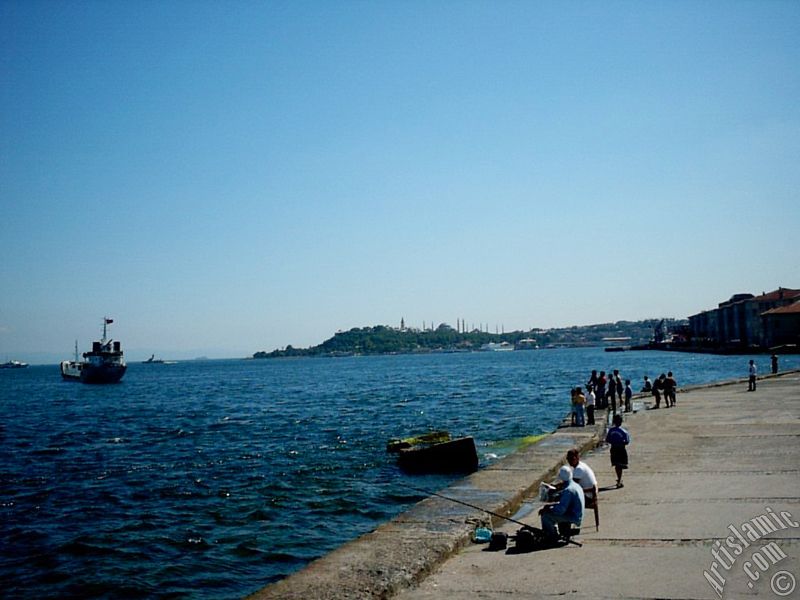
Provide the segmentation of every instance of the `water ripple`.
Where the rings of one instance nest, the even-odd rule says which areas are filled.
[[[385,448],[386,440],[432,429],[448,429],[455,435],[474,434],[484,466],[513,451],[526,437],[553,429],[568,409],[569,388],[584,381],[590,370],[616,366],[634,380],[672,369],[682,385],[738,377],[748,358],[632,353],[611,357],[596,349],[579,350],[302,360],[189,362],[157,367],[132,364],[120,386],[87,386],[61,381],[55,365],[0,373],[0,490],[0,575],[7,597],[114,598],[239,598],[298,569],[324,553],[386,521],[421,498],[408,485],[438,488],[452,480],[444,476],[429,476],[412,480],[401,474]],[[785,368],[792,368],[800,358],[785,357]]]

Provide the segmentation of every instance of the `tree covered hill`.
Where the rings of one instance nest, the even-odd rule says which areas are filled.
[[[341,331],[319,345],[307,348],[295,348],[291,346],[269,352],[261,351],[254,353],[253,358],[271,358],[305,356],[339,356],[355,354],[366,355],[381,354],[479,350],[484,344],[506,342],[515,346],[540,347],[565,346],[595,346],[607,343],[607,338],[630,338],[629,344],[645,344],[652,338],[654,329],[660,323],[660,318],[634,322],[624,321],[612,323],[554,329],[536,329],[494,334],[482,331],[460,332],[445,323],[431,330],[401,329],[380,325]],[[672,328],[680,322],[669,318],[665,324]]]

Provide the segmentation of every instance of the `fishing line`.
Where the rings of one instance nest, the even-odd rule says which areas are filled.
[[[524,523],[514,519],[486,509],[479,506],[434,492],[412,486],[408,486],[411,490],[437,497],[456,503],[484,512],[491,515],[511,522],[521,526],[522,528],[517,536],[518,541],[522,534],[522,530],[526,530],[531,532],[535,535],[539,535],[543,533],[541,529]],[[568,537],[561,536],[568,544],[573,544],[581,548],[582,544]],[[532,543],[531,541],[526,543]]]
[[[527,529],[536,530],[536,528],[517,520],[486,509],[479,506],[434,492],[411,486],[407,486],[413,490],[431,496],[435,496],[443,499],[469,507],[486,513],[522,526]]]

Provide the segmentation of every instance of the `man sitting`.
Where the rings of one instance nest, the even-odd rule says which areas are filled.
[[[584,462],[580,460],[580,451],[576,448],[572,448],[567,452],[566,461],[573,470],[573,479],[583,490],[587,506],[591,504],[597,497],[598,490],[596,477],[592,469]]]
[[[598,495],[597,479],[591,467],[580,459],[580,451],[576,448],[572,448],[567,452],[566,459],[567,463],[573,470],[573,480],[583,489],[585,500],[585,507],[593,507]],[[561,481],[556,481],[553,485],[544,483],[540,484],[540,499],[544,501],[556,502],[560,496],[560,492],[568,483]]]
[[[579,527],[581,523],[585,506],[583,489],[573,480],[573,469],[566,465],[559,470],[558,479],[565,483],[558,502],[544,505],[539,512],[541,518],[542,528],[549,541],[554,542],[559,538],[556,528],[558,523],[569,523]]]
[[[584,495],[586,509],[595,509],[595,515],[596,527],[599,527],[599,513],[597,512],[598,490],[598,486],[596,477],[591,467],[580,459],[580,452],[577,448],[573,448],[568,451],[566,459],[568,464],[573,468],[573,480],[582,488]]]

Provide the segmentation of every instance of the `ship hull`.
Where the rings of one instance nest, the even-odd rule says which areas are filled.
[[[78,381],[89,384],[109,384],[118,383],[125,374],[127,367],[126,365],[93,365],[86,362],[62,361],[60,369],[63,380]]]
[[[121,380],[127,369],[127,365],[98,365],[84,364],[81,370],[80,377],[80,381],[87,384],[110,384],[117,383]]]
[[[4,363],[0,363],[0,369],[14,369],[27,368],[29,365],[26,363],[14,360]]]

